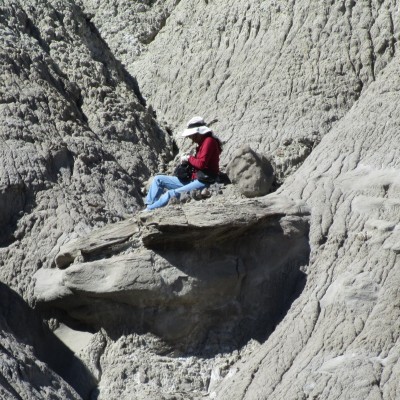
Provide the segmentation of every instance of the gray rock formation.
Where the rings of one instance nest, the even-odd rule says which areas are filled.
[[[146,51],[148,44],[152,42],[165,25],[169,17],[177,4],[179,4],[180,0],[166,0],[122,1],[116,2],[112,0],[77,0],[76,2],[84,11],[94,25],[100,29],[102,38],[106,41],[108,45],[123,63],[126,67],[130,65],[141,56],[142,53]]]
[[[310,139],[308,138],[290,139],[283,141],[282,145],[272,152],[270,156],[269,156],[273,165],[275,176],[275,186],[280,186],[288,176],[293,175],[320,142],[320,138],[316,135]]]
[[[226,168],[226,171],[232,183],[236,185],[241,193],[247,197],[254,197],[266,195],[270,192],[275,177],[274,175],[274,171],[270,162],[266,158],[262,157],[256,153],[248,146],[242,146],[233,156]]]
[[[34,305],[34,293],[50,307],[45,314],[71,325],[71,315],[94,328],[89,344],[76,351],[99,384],[92,396],[99,399],[300,399],[399,399],[399,280],[399,95],[399,0],[326,2],[322,1],[192,1],[4,0],[0,5],[0,152],[0,279]],[[260,224],[286,240],[282,224],[289,215],[287,230],[304,245],[304,225],[296,226],[298,215],[287,211],[288,202],[276,203],[274,224],[259,218],[269,201],[290,197],[295,204],[306,202],[310,210],[309,263],[301,269],[307,274],[305,287],[270,336],[270,326],[251,321],[238,327],[255,331],[235,346],[230,329],[246,314],[267,321],[260,308],[249,309],[252,286],[241,280],[249,297],[242,299],[242,315],[216,309],[221,325],[211,320],[213,308],[217,304],[218,276],[207,282],[189,274],[200,269],[182,261],[182,237],[196,237],[205,230],[222,243],[213,255],[210,242],[186,252],[185,260],[195,257],[232,267],[232,256],[247,246],[254,247],[254,265],[276,266],[264,253],[281,245],[264,244],[257,233],[240,237]],[[185,142],[171,140],[191,116],[200,114],[208,121],[218,118],[212,129],[225,140],[222,164],[226,166],[237,149],[245,144],[272,161],[281,187],[279,194],[265,197],[262,207],[243,199],[234,185],[224,188],[224,193],[205,202],[184,204],[180,213],[170,207],[144,219],[140,226],[120,221],[124,214],[136,212],[142,203],[140,189],[153,172],[164,170]],[[1,396],[80,397],[50,361],[36,363],[43,341],[25,342],[7,322],[13,302],[4,302],[0,327],[2,370],[9,378],[1,380]],[[145,307],[159,309],[162,302],[198,311],[208,335],[200,354],[178,346],[173,324],[156,323],[161,314],[143,314],[143,323],[137,323],[135,292],[146,299]],[[261,275],[270,288],[283,288],[281,276]],[[234,278],[228,274],[229,292],[223,292],[225,304],[235,298]],[[276,306],[268,312],[282,311],[282,299],[272,290]],[[196,342],[203,336],[194,329],[184,340]],[[255,285],[256,300],[265,301],[268,294]],[[209,214],[205,228],[190,218]],[[212,309],[197,308],[202,292]],[[220,229],[226,219],[237,221],[227,231]],[[18,309],[19,321],[29,315],[29,309]],[[295,271],[301,264],[289,248]],[[191,277],[174,286],[182,272]],[[114,226],[127,228],[124,234],[114,234]],[[126,276],[134,280],[133,288],[126,288]],[[110,290],[115,283],[128,292]],[[184,315],[191,328],[195,317]],[[39,396],[37,381],[46,389]],[[148,264],[149,253],[158,264]],[[188,290],[181,299],[177,289]],[[167,237],[175,231],[173,244]],[[227,208],[217,215],[209,213]]]
[[[34,276],[36,280],[35,297],[38,305],[46,304],[66,310],[71,317],[97,330],[102,327],[109,331],[133,328],[138,333],[150,331],[181,350],[203,347],[208,337],[223,332],[226,346],[236,347],[250,337],[265,337],[273,328],[291,299],[302,274],[299,268],[307,264],[309,254],[307,212],[302,206],[278,197],[271,197],[257,202],[241,201],[238,205],[226,202],[222,207],[209,201],[150,213],[142,213],[139,217],[108,226],[88,236],[62,246],[55,262],[64,269],[40,269]]]

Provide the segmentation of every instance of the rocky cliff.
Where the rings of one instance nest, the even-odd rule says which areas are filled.
[[[0,218],[1,337],[0,384],[2,398],[183,399],[399,399],[400,316],[399,269],[400,185],[399,105],[399,2],[395,0],[359,1],[199,1],[4,0],[0,5],[0,103],[1,111]],[[238,185],[220,186],[210,198],[171,206],[148,215],[137,213],[142,204],[142,187],[153,173],[167,170],[178,149],[188,147],[177,135],[191,116],[202,114],[224,141],[223,166],[229,163],[244,144],[271,162],[275,170],[275,193],[246,200]],[[53,330],[75,352],[75,356],[49,331]],[[72,362],[81,373],[79,377],[67,368]],[[58,361],[48,354],[60,354]]]

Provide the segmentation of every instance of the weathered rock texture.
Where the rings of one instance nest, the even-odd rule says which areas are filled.
[[[133,76],[137,77],[144,95],[157,111],[158,115],[181,129],[187,117],[195,112],[209,119],[218,118],[215,129],[226,140],[225,159],[229,157],[239,144],[248,143],[255,151],[263,153],[273,151],[286,139],[322,137],[343,117],[368,86],[393,57],[398,36],[398,1],[300,1],[289,0],[269,2],[265,1],[240,2],[236,0],[195,2],[184,0],[179,2],[167,20],[165,26],[148,46],[147,51],[135,62],[121,54],[121,58]],[[98,22],[100,31],[109,24],[105,18]],[[125,29],[129,31],[135,28],[129,24]],[[118,55],[120,49],[112,47]]]
[[[252,399],[257,398],[280,399],[314,398],[339,399],[395,399],[400,396],[399,371],[400,341],[399,337],[400,315],[399,269],[400,195],[400,154],[398,125],[399,121],[398,105],[400,61],[397,57],[379,74],[347,116],[322,141],[298,172],[286,182],[281,192],[306,200],[313,210],[311,233],[312,261],[309,266],[306,288],[283,322],[267,342],[242,364],[236,366],[231,375],[217,392],[215,398]]]
[[[164,26],[171,13],[180,0],[155,0],[133,1],[95,0],[77,0],[76,3],[80,5],[95,26],[101,29],[101,36],[107,43],[112,50],[114,54],[118,54],[118,58],[122,61],[124,65],[128,66],[138,59],[142,53],[146,51],[148,44],[152,42]]]
[[[98,330],[80,355],[99,382],[97,398],[184,399],[212,398],[217,399],[395,399],[400,397],[399,286],[399,86],[399,0],[294,1],[184,0],[161,1],[7,0],[0,3],[0,108],[1,155],[0,174],[0,278],[32,303],[34,274],[55,273],[83,292],[61,285],[64,309],[89,297],[84,282],[72,281],[70,272],[85,265],[99,274],[110,269],[106,259],[89,259],[105,249],[93,252],[88,242],[79,252],[61,255],[60,248],[95,228],[119,220],[122,213],[139,208],[141,183],[175,156],[170,137],[159,128],[154,116],[175,135],[191,116],[201,114],[208,120],[219,118],[212,128],[224,139],[223,165],[229,162],[233,154],[243,143],[274,162],[282,196],[306,202],[311,209],[310,254],[305,288],[271,336],[233,351],[219,331],[211,355],[205,358],[181,352],[150,332]],[[114,243],[110,257],[130,255],[131,242]],[[237,204],[234,213],[241,214],[241,196],[229,189],[225,190]],[[66,270],[52,269],[56,255]],[[107,283],[95,275],[100,289]]]
[[[52,250],[65,241],[71,233],[83,231],[97,224],[115,220],[123,213],[137,209],[142,202],[138,189],[143,180],[171,155],[171,144],[168,136],[157,125],[151,114],[141,103],[134,80],[114,57],[91,23],[73,2],[29,1],[6,1],[1,4],[0,16],[1,58],[0,126],[1,136],[0,194],[1,252],[1,279],[17,289],[29,299],[29,275],[53,258]]]

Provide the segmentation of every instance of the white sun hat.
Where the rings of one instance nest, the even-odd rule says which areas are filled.
[[[212,130],[206,126],[199,126],[201,127],[196,127],[185,129],[181,135],[183,137],[185,137],[193,135],[199,133],[201,136],[210,132],[212,133]]]
[[[204,126],[206,125],[205,121],[204,121],[203,117],[199,116],[195,116],[189,120],[187,124],[187,128],[192,128]]]

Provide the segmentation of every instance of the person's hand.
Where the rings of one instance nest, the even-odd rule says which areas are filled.
[[[188,154],[183,154],[180,159],[180,161],[181,163],[188,162],[189,156]]]

